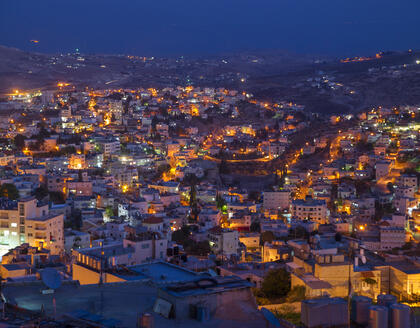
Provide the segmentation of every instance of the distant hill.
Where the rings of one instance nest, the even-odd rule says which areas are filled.
[[[350,59],[343,62],[338,59],[293,54],[283,51],[269,51],[249,52],[203,57],[149,58],[123,55],[49,54],[31,53],[12,48],[0,46],[0,94],[8,93],[14,89],[54,89],[59,81],[71,83],[77,88],[89,87],[102,89],[115,88],[170,87],[192,85],[207,87],[223,87],[253,93],[258,99],[272,102],[289,101],[305,105],[308,110],[321,113],[339,113],[356,111],[373,106],[392,106],[404,104],[420,105],[420,65],[416,65],[416,60],[420,60],[420,52],[389,52],[376,56]]]

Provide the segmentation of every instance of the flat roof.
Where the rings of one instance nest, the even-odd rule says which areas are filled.
[[[219,276],[215,277],[209,277],[194,281],[190,281],[185,283],[180,283],[168,286],[162,288],[162,290],[169,294],[178,298],[182,298],[186,297],[224,292],[231,290],[247,288],[254,287],[254,284],[251,283],[236,276],[228,276],[222,277]]]
[[[14,303],[23,308],[34,311],[40,311],[43,306],[46,315],[54,317],[54,303],[55,305],[57,318],[67,314],[98,322],[109,327],[135,327],[138,314],[147,312],[153,316],[155,327],[204,327],[208,328],[225,327],[259,328],[265,325],[265,321],[260,313],[251,302],[235,302],[229,309],[223,308],[217,310],[208,321],[201,322],[191,319],[167,319],[153,311],[154,302],[157,298],[158,288],[149,283],[140,281],[87,285],[82,286],[74,282],[65,282],[52,294],[42,294],[42,290],[47,289],[41,281],[36,282],[14,283],[8,283],[3,286],[3,292],[8,302]]]
[[[189,270],[179,266],[164,262],[156,262],[154,263],[137,265],[128,267],[128,269],[143,275],[153,280],[156,284],[163,283],[169,283],[182,282],[194,280],[200,277],[209,277],[205,274],[200,274]]]

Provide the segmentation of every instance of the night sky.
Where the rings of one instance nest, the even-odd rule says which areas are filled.
[[[51,53],[72,51],[78,47],[82,53],[117,53],[139,55],[173,55],[210,54],[254,50],[277,49],[300,53],[343,56],[368,55],[383,50],[420,49],[420,0],[412,0],[234,0],[96,0],[0,0],[0,44],[24,49]],[[38,44],[30,43],[32,39],[40,40]]]

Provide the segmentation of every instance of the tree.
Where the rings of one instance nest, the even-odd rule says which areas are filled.
[[[71,216],[71,219],[72,227],[77,230],[80,230],[82,226],[82,218],[81,211],[77,209],[75,210],[74,210]]]
[[[289,292],[291,288],[290,275],[285,269],[282,268],[278,269],[273,269],[268,271],[264,278],[262,285],[261,290],[267,298],[271,298],[282,297],[286,296]]]
[[[342,236],[338,231],[335,235],[335,241],[337,242],[341,242],[342,238]]]
[[[105,212],[108,217],[113,217],[115,215],[114,210],[112,206],[108,206],[107,208],[106,206]]]
[[[26,137],[24,135],[18,134],[17,134],[14,139],[14,144],[17,149],[22,150],[24,148],[25,144]]]
[[[287,302],[300,302],[304,300],[305,300],[306,290],[305,286],[294,286],[290,291],[287,296]]]
[[[182,226],[181,229],[177,230],[172,233],[172,241],[173,241],[179,244],[184,244],[187,239],[189,238],[190,232],[188,226]]]
[[[229,167],[228,169],[227,163],[225,159],[222,159],[219,165],[219,174],[229,174],[230,172]]]
[[[73,249],[77,249],[81,247],[80,245],[81,239],[80,237],[76,237],[74,240]]]
[[[386,186],[388,190],[390,193],[394,193],[394,187],[392,182],[388,182]]]
[[[37,200],[41,200],[48,196],[49,195],[48,190],[45,186],[41,185],[41,186],[36,189],[35,188],[34,195],[37,199]]]
[[[216,202],[217,208],[223,211],[223,213],[226,209],[227,211],[227,204],[225,199],[219,194],[217,194],[216,198]]]
[[[253,201],[258,202],[260,198],[260,192],[258,191],[251,191],[248,196],[248,199]]]
[[[250,230],[252,232],[260,232],[261,229],[260,224],[260,223],[255,221],[251,223]]]
[[[158,179],[162,179],[163,174],[169,172],[171,168],[169,164],[163,164],[159,165],[156,171],[156,178]]]
[[[15,185],[14,184],[6,183],[4,184],[2,184],[0,188],[0,195],[1,197],[5,197],[11,200],[17,200],[19,197],[19,192]]]
[[[188,174],[184,179],[184,181],[188,183],[190,186],[189,200],[189,204],[191,211],[191,216],[196,222],[198,219],[198,215],[199,211],[198,207],[197,194],[196,185],[198,181],[198,180],[195,174]]]
[[[265,244],[265,242],[271,243],[274,239],[275,237],[273,232],[271,231],[266,231],[262,233],[261,232],[260,239],[260,244],[263,245]]]
[[[49,192],[50,201],[54,203],[55,204],[61,204],[65,203],[65,195],[61,192]]]

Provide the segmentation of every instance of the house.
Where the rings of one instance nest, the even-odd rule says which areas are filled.
[[[229,257],[238,253],[239,243],[238,231],[216,226],[208,231],[208,237],[211,249],[214,253],[219,254],[223,256]]]
[[[292,212],[292,216],[300,220],[306,220],[304,219],[313,220],[318,223],[322,224],[326,223],[327,217],[327,206],[325,200],[314,199],[307,196],[305,200],[299,199],[293,200],[291,208]]]
[[[275,210],[279,210],[288,209],[290,205],[290,191],[282,190],[280,191],[264,191],[263,196],[263,207],[264,209]]]
[[[65,242],[64,243],[64,247],[67,254],[71,253],[72,249],[85,248],[89,247],[91,242],[89,233],[79,231],[71,229],[66,229],[64,233]]]

